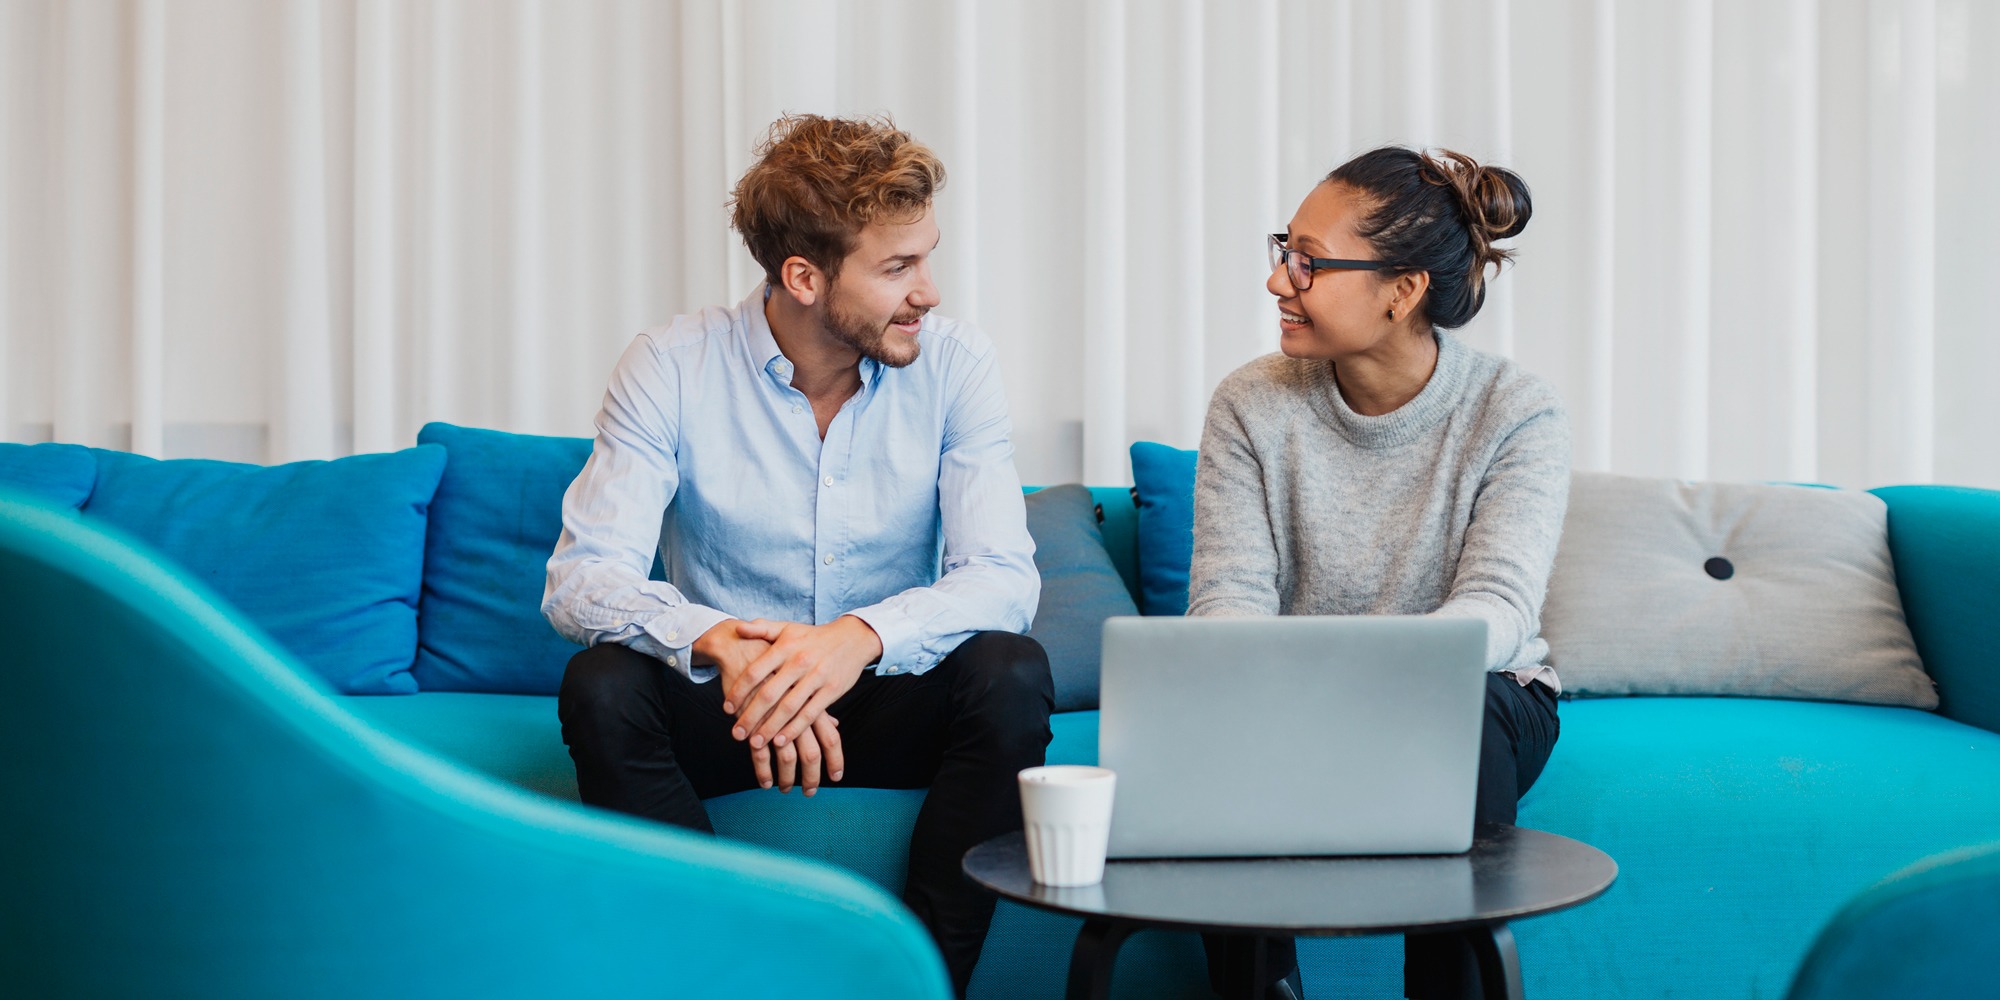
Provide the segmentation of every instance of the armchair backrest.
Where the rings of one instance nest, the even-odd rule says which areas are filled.
[[[0,896],[0,980],[22,996],[724,995],[748,988],[767,995],[948,997],[948,980],[926,932],[894,899],[856,876],[808,862],[532,796],[490,781],[380,733],[345,711],[274,646],[217,609],[197,583],[81,519],[25,502],[0,502]]]
[[[1989,844],[1928,858],[1857,895],[1822,930],[1802,964],[1789,993],[1789,1000],[1873,1000],[1886,997],[1963,998],[1992,995],[1994,982],[1990,952],[1994,928],[2000,921],[2000,845]]]

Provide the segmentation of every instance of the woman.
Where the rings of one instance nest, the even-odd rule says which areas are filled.
[[[1486,704],[1475,821],[1514,822],[1518,798],[1538,777],[1557,737],[1557,679],[1546,663],[1539,618],[1567,502],[1570,444],[1566,416],[1552,387],[1504,359],[1474,350],[1446,332],[1471,320],[1483,303],[1486,274],[1510,257],[1493,242],[1520,233],[1532,212],[1528,189],[1517,175],[1458,154],[1382,147],[1333,170],[1301,203],[1286,233],[1271,236],[1272,271],[1266,287],[1277,299],[1281,352],[1250,362],[1220,383],[1207,414],[1197,477],[1189,615],[1427,614],[1482,619],[1488,624]],[[1481,994],[1472,951],[1452,934],[1406,939],[1405,994],[1418,1000]],[[1221,982],[1225,938],[1209,938],[1211,978]],[[1273,941],[1272,968],[1293,968],[1291,941]]]

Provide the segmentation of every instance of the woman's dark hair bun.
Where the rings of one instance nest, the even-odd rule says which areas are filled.
[[[1480,164],[1464,154],[1440,149],[1436,154],[1424,156],[1426,179],[1450,187],[1457,196],[1461,213],[1482,257],[1496,264],[1509,256],[1503,251],[1494,252],[1489,246],[1493,241],[1514,236],[1524,230],[1533,210],[1527,186],[1517,174],[1504,168]]]
[[[1433,326],[1450,329],[1470,321],[1483,304],[1487,267],[1498,268],[1512,257],[1511,251],[1493,244],[1522,233],[1532,215],[1532,202],[1526,181],[1509,169],[1479,163],[1469,156],[1448,149],[1425,152],[1394,146],[1375,149],[1354,158],[1328,175],[1327,180],[1360,192],[1367,205],[1357,233],[1371,244],[1378,258],[1391,264],[1385,275],[1428,271],[1432,281],[1423,308]]]

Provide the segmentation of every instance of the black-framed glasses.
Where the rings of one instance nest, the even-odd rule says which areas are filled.
[[[1284,233],[1268,234],[1267,243],[1270,267],[1284,266],[1291,283],[1298,292],[1311,288],[1314,272],[1321,269],[1380,270],[1390,266],[1384,261],[1311,257],[1303,252],[1287,248],[1285,244],[1290,237]]]

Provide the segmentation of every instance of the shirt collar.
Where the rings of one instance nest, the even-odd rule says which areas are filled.
[[[768,323],[764,309],[765,304],[772,293],[772,289],[766,280],[742,303],[741,309],[747,325],[747,340],[752,360],[758,370],[780,376],[781,380],[789,384],[793,366],[783,356]],[[870,358],[862,357],[859,363],[859,376],[864,384],[873,384],[887,367]]]
[[[765,314],[764,307],[771,292],[768,282],[762,282],[744,302],[741,308],[747,325],[747,339],[752,361],[760,371],[773,372],[776,365],[784,361]],[[789,377],[790,365],[785,362],[785,374]]]

